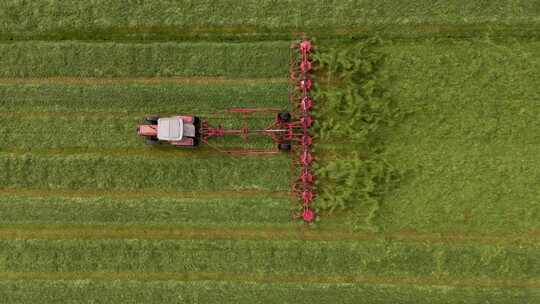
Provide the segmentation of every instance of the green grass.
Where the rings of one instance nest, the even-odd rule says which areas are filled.
[[[289,55],[288,42],[226,43],[201,42],[197,43],[176,43],[172,42],[147,44],[135,43],[130,44],[120,43],[93,43],[76,41],[58,42],[29,41],[31,42],[0,43],[0,77],[46,77],[50,76],[97,77],[108,76],[112,77],[159,76],[219,76],[242,77],[287,77]]]
[[[160,198],[152,197],[138,198],[78,197],[69,198],[60,196],[34,197],[8,195],[10,196],[0,196],[0,224],[74,224],[147,225],[167,225],[186,226],[215,225],[242,226],[285,225],[290,223],[290,200],[286,198],[255,197],[251,198],[226,197],[220,198]]]
[[[120,114],[103,116],[86,113],[68,114],[59,116],[52,114],[8,117],[0,122],[0,133],[5,150],[0,146],[0,152],[14,152],[23,151],[35,153],[46,153],[53,148],[55,154],[95,153],[99,154],[108,153],[117,155],[142,154],[149,155],[153,153],[157,156],[165,154],[169,156],[178,155],[186,155],[197,156],[214,150],[203,145],[195,149],[190,149],[175,147],[166,144],[156,147],[146,146],[144,138],[137,136],[136,125],[144,123],[144,115],[130,115]],[[230,136],[226,138],[211,138],[212,143],[221,147],[247,147],[272,148],[276,145],[269,137],[252,137],[246,144],[240,136]],[[228,114],[220,118],[207,118],[211,125],[217,126],[221,125],[228,128],[242,128],[241,115]],[[253,117],[249,119],[250,126],[255,129],[265,127],[274,120],[273,113],[266,116]],[[12,126],[25,126],[20,128],[12,128]],[[191,113],[189,112],[180,112],[175,114]]]
[[[117,189],[132,190],[177,191],[192,191],[199,190],[203,191],[245,189],[280,190],[287,190],[289,181],[288,158],[280,156],[263,158],[263,160],[251,157],[235,157],[219,155],[215,157],[195,158],[172,157],[168,158],[149,158],[133,156],[97,156],[93,155],[43,156],[28,154],[18,155],[0,154],[0,187],[48,189],[88,189],[113,190]]]
[[[383,0],[359,2],[355,1],[332,2],[251,0],[240,3],[233,0],[216,2],[209,0],[199,1],[187,0],[179,1],[159,0],[144,4],[128,0],[110,2],[103,0],[88,2],[71,1],[25,2],[11,0],[2,2],[0,9],[0,18],[3,22],[2,36],[4,40],[15,39],[52,39],[99,40],[156,39],[167,40],[190,39],[245,39],[289,39],[290,32],[309,31],[329,37],[337,34],[346,37],[347,31],[366,32],[388,32],[395,36],[434,35],[473,35],[479,31],[498,30],[515,35],[534,34],[538,26],[539,5],[533,1],[464,1],[401,1]]]
[[[65,84],[4,84],[0,84],[0,112],[4,113],[8,112],[25,114],[31,112],[87,112],[91,115],[96,114],[114,116],[121,116],[118,112],[145,113],[212,113],[233,107],[272,107],[285,108],[289,106],[286,78],[283,83],[264,83],[222,84],[209,82],[200,84],[185,83],[177,84],[170,83],[152,84],[107,84],[103,85]]]
[[[539,244],[529,246],[473,244],[419,243],[379,241],[362,242],[344,241],[327,242],[273,241],[142,240],[132,239],[87,240],[67,239],[63,240],[0,240],[0,272],[155,272],[172,273],[203,272],[268,274],[343,275],[408,276],[426,276],[436,279],[482,278],[522,280],[538,278],[540,269],[536,262],[540,257]]]
[[[394,1],[390,0],[310,2],[302,1],[168,1],[34,1],[8,0],[0,3],[0,140],[0,300],[11,303],[117,302],[284,303],[488,303],[539,303],[540,245],[535,241],[539,228],[540,118],[540,5],[533,1]],[[372,219],[382,233],[366,233],[350,236],[345,216],[323,214],[313,228],[290,224],[288,199],[268,192],[289,190],[289,159],[284,156],[236,158],[199,151],[188,152],[147,148],[134,133],[134,127],[145,114],[208,114],[230,107],[286,107],[290,32],[308,31],[317,46],[337,45],[339,50],[375,33],[385,39],[379,50],[388,56],[384,71],[390,77],[386,88],[406,117],[395,126],[376,129],[373,135],[385,152],[379,155],[403,174],[397,187],[383,194],[379,210],[354,210]],[[364,147],[350,143],[351,133],[338,143],[324,142],[325,153],[335,147],[337,159],[345,164],[354,156],[365,157]],[[362,179],[347,178],[346,165],[327,177],[342,186],[339,175],[353,181],[349,188],[358,190]],[[358,126],[358,116],[335,115],[331,117]],[[328,239],[335,228],[336,240]],[[256,193],[233,190],[262,190]]]
[[[255,299],[261,303],[329,303],[339,299],[340,303],[358,303],[358,299],[362,299],[362,303],[373,304],[402,303],[406,304],[437,303],[453,304],[462,303],[478,304],[483,303],[532,303],[540,300],[540,293],[534,289],[481,288],[438,286],[398,285],[342,284],[304,284],[229,282],[213,282],[135,281],[55,280],[57,281],[31,280],[27,281],[0,281],[0,295],[7,302],[15,304],[43,302],[50,303],[81,302],[104,303],[214,303],[253,303]]]
[[[488,41],[426,41],[422,43],[391,45],[383,49],[389,54],[388,68],[394,79],[393,94],[405,111],[416,111],[396,127],[389,130],[387,136],[387,151],[391,162],[406,173],[398,189],[385,199],[381,215],[383,226],[391,230],[452,231],[492,233],[533,231],[539,229],[540,204],[538,183],[540,175],[540,108],[539,104],[540,68],[540,42],[495,44]]]
[[[228,127],[238,127],[241,115],[220,113],[221,110],[237,107],[259,108],[270,107],[286,110],[289,106],[286,82],[268,83],[258,82],[245,84],[219,84],[214,83],[202,84],[121,84],[92,85],[76,84],[0,84],[0,100],[3,118],[0,122],[0,133],[4,147],[9,151],[16,149],[32,149],[33,153],[45,149],[63,149],[62,153],[73,153],[85,151],[107,153],[107,149],[117,149],[109,152],[120,153],[120,149],[126,149],[125,153],[160,151],[172,152],[179,149],[150,149],[144,145],[144,140],[135,135],[135,126],[142,122],[144,116],[152,114],[168,115],[185,114],[193,114],[208,118],[212,124],[222,124]],[[250,123],[253,127],[264,127],[274,119],[272,114],[251,116]],[[254,138],[252,147],[274,147],[267,138],[258,140]],[[213,140],[223,146],[242,146],[242,140],[235,138],[227,141],[227,145],[219,140]],[[139,150],[126,150],[133,147]],[[185,149],[178,152],[186,153]],[[11,126],[25,126],[15,128]]]

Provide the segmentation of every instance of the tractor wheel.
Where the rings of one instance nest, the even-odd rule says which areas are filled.
[[[151,137],[146,140],[146,144],[150,145],[154,145],[159,144],[159,140],[155,137]]]
[[[194,119],[195,133],[195,137],[197,140],[200,136],[201,122],[201,121],[199,117],[195,116]]]
[[[146,122],[147,122],[153,125],[157,125],[158,123],[159,116],[149,116],[145,118]]]
[[[282,143],[278,144],[278,149],[282,151],[290,151],[291,149],[291,143],[287,142]]]
[[[279,120],[282,122],[289,122],[291,119],[291,114],[288,112],[279,112],[278,115]]]

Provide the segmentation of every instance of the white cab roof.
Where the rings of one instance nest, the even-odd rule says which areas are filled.
[[[175,116],[171,118],[162,118],[158,119],[157,136],[159,140],[174,141],[178,141],[182,139],[183,129],[183,121]]]

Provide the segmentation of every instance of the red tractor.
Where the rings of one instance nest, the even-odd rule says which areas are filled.
[[[193,116],[178,116],[162,118],[158,116],[151,116],[146,118],[146,124],[142,124],[137,127],[137,131],[138,135],[146,137],[146,143],[152,145],[158,144],[161,142],[167,142],[172,145],[188,147],[194,147],[199,144],[200,130],[200,118]]]
[[[152,145],[159,144],[163,142],[176,146],[187,147],[195,147],[202,143],[220,151],[231,154],[268,154],[277,153],[276,150],[248,149],[227,150],[211,143],[209,140],[215,137],[238,136],[242,137],[246,143],[250,136],[269,136],[276,144],[277,150],[290,151],[292,146],[292,143],[298,139],[298,134],[297,130],[300,125],[298,122],[291,122],[291,114],[288,112],[281,112],[277,109],[259,109],[235,108],[224,111],[227,113],[238,113],[243,115],[243,125],[239,128],[225,128],[221,125],[213,126],[207,121],[195,116],[180,115],[171,117],[150,116],[145,119],[146,123],[142,124],[137,127],[137,134],[147,138],[146,143]],[[263,112],[275,114],[274,121],[268,124],[266,128],[262,129],[254,129],[249,127],[248,115],[256,113],[265,113]]]
[[[312,66],[310,55],[312,48],[311,42],[304,36],[291,44],[291,62],[289,76],[289,98],[292,104],[291,112],[285,112],[278,109],[267,108],[259,109],[239,108],[229,109],[224,112],[242,115],[243,123],[241,127],[235,128],[226,128],[220,125],[212,125],[208,121],[195,116],[188,116],[182,115],[170,117],[160,117],[154,116],[146,118],[146,123],[138,126],[137,131],[138,135],[146,137],[148,144],[157,144],[161,142],[166,142],[172,145],[184,147],[194,147],[204,144],[224,153],[238,155],[254,155],[275,154],[281,151],[290,151],[291,159],[291,196],[293,203],[293,218],[302,218],[306,223],[314,220],[315,214],[310,205],[316,196],[314,184],[315,179],[312,168],[314,157],[311,150],[312,140],[310,129],[314,121],[311,112],[315,102],[311,99],[312,80],[311,76]],[[254,149],[250,148],[229,150],[214,144],[211,139],[217,137],[226,137],[229,136],[240,136],[246,143],[250,136],[265,136],[271,138],[276,144],[274,149]],[[257,113],[271,113],[273,117],[265,128],[253,128],[249,126],[248,117]]]

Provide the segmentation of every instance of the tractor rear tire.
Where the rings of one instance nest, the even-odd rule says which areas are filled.
[[[146,122],[147,122],[153,125],[157,125],[158,123],[159,116],[149,116],[145,118]]]
[[[291,114],[288,112],[279,112],[278,115],[279,120],[282,122],[289,122],[291,119]]]
[[[283,143],[278,144],[278,149],[281,151],[290,151],[291,149],[291,143],[287,142]]]
[[[156,145],[160,143],[158,139],[155,137],[151,137],[146,140],[146,144],[151,145]]]

